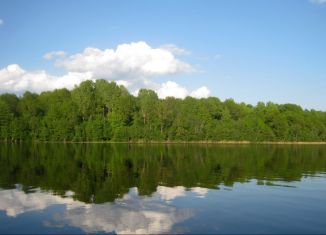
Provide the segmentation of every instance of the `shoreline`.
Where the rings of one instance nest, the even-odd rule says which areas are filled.
[[[30,140],[28,141],[0,141],[0,143],[16,144],[23,143],[50,143],[73,144],[203,144],[224,145],[222,144],[231,145],[231,144],[238,145],[248,145],[252,144],[267,145],[326,145],[326,141],[36,141]]]

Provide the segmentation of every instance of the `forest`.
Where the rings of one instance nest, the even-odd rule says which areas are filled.
[[[250,141],[254,142],[267,141],[326,141],[326,112],[304,109],[294,104],[279,104],[258,102],[255,106],[243,103],[237,103],[232,99],[221,100],[215,97],[198,99],[191,97],[180,99],[169,97],[160,100],[154,91],[146,89],[140,89],[137,97],[130,94],[126,88],[115,83],[104,80],[89,81],[81,83],[72,90],[64,89],[59,89],[38,94],[26,91],[22,96],[6,93],[0,95],[0,140],[9,142],[30,141],[89,142],[94,141],[127,141],[132,142],[145,141]]]

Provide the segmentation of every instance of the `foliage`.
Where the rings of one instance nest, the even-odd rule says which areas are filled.
[[[13,94],[0,94],[0,140],[12,142],[26,140],[49,141],[149,141],[221,141],[226,140],[245,141],[326,141],[326,113],[314,110],[304,110],[299,106],[292,104],[277,104],[260,102],[255,106],[238,103],[229,98],[223,102],[214,97],[199,99],[188,97],[182,100],[171,97],[161,100],[153,90],[141,89],[137,97],[130,94],[127,89],[114,83],[103,80],[85,81],[71,91],[62,89],[36,94],[29,92],[20,97]]]

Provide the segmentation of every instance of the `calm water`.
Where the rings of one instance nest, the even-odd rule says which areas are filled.
[[[66,144],[39,144],[9,145],[1,144],[0,149],[0,233],[229,233],[326,233],[326,146],[291,146],[245,145],[241,146],[221,145],[154,145]]]

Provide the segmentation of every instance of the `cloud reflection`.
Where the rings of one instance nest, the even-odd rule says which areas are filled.
[[[85,204],[77,201],[70,197],[63,197],[46,192],[41,191],[39,188],[32,193],[27,194],[21,190],[19,184],[16,189],[4,190],[0,190],[0,210],[5,211],[7,216],[14,217],[20,214],[32,211],[42,210],[52,205],[59,204],[65,204],[67,207],[67,209],[71,209],[74,207],[79,207]],[[68,193],[72,193],[69,190]]]
[[[164,200],[169,201],[174,199],[178,197],[181,197],[186,196],[186,192],[187,190],[185,187],[181,186],[171,187],[161,186],[157,186],[157,189],[154,195]],[[199,197],[203,198],[208,192],[208,188],[194,187],[189,189],[191,192],[196,194],[197,197]]]
[[[156,192],[151,196],[139,196],[137,188],[132,188],[121,199],[116,199],[114,203],[92,204],[87,204],[73,199],[73,192],[67,191],[64,197],[52,194],[51,192],[46,192],[36,188],[33,193],[26,193],[17,186],[17,189],[3,190],[0,191],[0,210],[5,211],[6,215],[10,217],[14,217],[27,212],[43,210],[52,205],[64,205],[65,209],[59,214],[53,215],[51,221],[43,221],[44,226],[59,227],[66,225],[78,227],[87,233],[98,232],[115,232],[119,234],[133,233],[134,234],[165,233],[173,231],[173,226],[195,215],[191,209],[183,208],[178,208],[170,203],[174,198],[186,196],[187,191],[185,187],[180,186],[172,187],[158,186]],[[208,189],[198,188],[191,188],[190,191],[201,197],[206,195]]]

